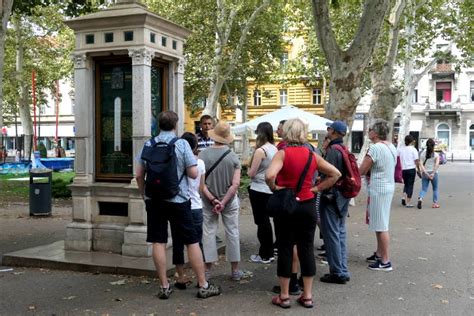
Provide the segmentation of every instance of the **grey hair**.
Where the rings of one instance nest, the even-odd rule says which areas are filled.
[[[375,119],[369,128],[374,131],[381,140],[387,140],[387,138],[390,132],[390,128],[388,123],[386,120],[380,119]]]

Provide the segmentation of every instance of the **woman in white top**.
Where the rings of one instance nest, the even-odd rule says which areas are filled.
[[[273,131],[272,125],[267,122],[262,122],[257,127],[256,149],[253,156],[248,174],[251,179],[251,183],[248,189],[251,204],[255,223],[257,226],[257,235],[260,245],[258,254],[251,255],[250,260],[257,263],[269,263],[274,261],[273,232],[269,214],[266,208],[266,204],[272,193],[265,181],[265,173],[278,149],[274,144]]]
[[[418,209],[422,209],[422,203],[423,199],[427,192],[430,181],[433,189],[433,201],[432,208],[439,208],[438,199],[438,176],[439,160],[439,156],[434,150],[435,143],[433,139],[429,138],[426,143],[426,148],[420,155],[420,160],[418,165],[420,172],[422,176],[422,188],[419,197],[417,205]]]
[[[412,208],[411,200],[413,193],[414,184],[416,176],[416,167],[418,163],[418,152],[414,146],[415,140],[412,135],[407,135],[405,138],[405,146],[400,147],[398,150],[398,155],[400,159],[402,167],[402,172],[403,180],[404,184],[402,201],[402,205],[408,208]]]
[[[202,229],[203,223],[202,202],[200,192],[201,178],[205,176],[205,165],[202,159],[197,158],[198,150],[198,139],[193,133],[187,132],[180,137],[186,140],[189,144],[197,160],[198,177],[194,179],[187,177],[189,191],[191,202],[191,211],[193,220],[193,224],[199,238],[199,243],[202,251]],[[176,267],[178,277],[175,283],[175,287],[179,289],[186,289],[189,280],[185,278],[184,271],[184,244],[177,240],[173,240],[173,263]]]

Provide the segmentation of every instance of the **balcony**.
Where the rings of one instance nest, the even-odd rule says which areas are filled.
[[[425,111],[425,117],[428,126],[429,120],[446,120],[451,119],[455,121],[457,126],[460,127],[461,125],[462,109],[457,107],[453,107],[450,103],[443,104],[438,101],[434,107],[428,104],[424,111]]]
[[[451,79],[455,80],[455,71],[453,68],[452,64],[448,63],[439,63],[429,72],[431,75],[431,79],[434,80]]]

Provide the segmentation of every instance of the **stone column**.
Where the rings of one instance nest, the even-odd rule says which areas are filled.
[[[132,82],[133,92],[132,96],[133,146],[133,156],[136,157],[140,154],[144,143],[151,136],[151,63],[155,52],[146,48],[140,48],[138,49],[129,49],[129,55],[132,59]],[[146,242],[146,217],[145,206],[137,186],[135,179],[133,179],[130,185],[129,202],[128,208],[129,214],[129,225],[125,228],[124,235],[124,242],[122,246],[122,254],[129,256],[151,256],[151,245]],[[134,175],[137,165],[137,163],[134,158]]]
[[[173,110],[178,114],[179,119],[177,129],[177,134],[180,135],[184,132],[185,108],[184,99],[184,70],[186,62],[184,58],[180,58],[176,63],[174,63],[175,67],[174,78],[173,82],[174,88],[174,94],[173,96],[175,101]]]
[[[95,117],[94,105],[93,72],[90,59],[85,53],[72,55],[75,68],[74,76],[76,109],[75,118],[75,169],[76,175],[71,186],[73,205],[73,221],[67,227],[65,246],[68,250],[89,251],[92,249],[92,227],[91,192],[90,187],[93,182],[94,158],[94,121]]]

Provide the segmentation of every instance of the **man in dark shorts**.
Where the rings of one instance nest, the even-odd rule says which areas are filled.
[[[145,200],[147,215],[147,242],[152,243],[152,256],[161,285],[159,299],[168,299],[173,291],[167,278],[166,263],[166,246],[168,239],[168,222],[170,222],[172,239],[181,241],[187,248],[189,261],[198,281],[198,298],[204,298],[219,295],[221,291],[219,287],[208,282],[205,277],[204,263],[199,243],[199,238],[194,226],[187,180],[180,181],[178,194],[172,198],[163,200],[156,197],[145,195],[145,177],[147,170],[146,161],[139,159],[136,172],[136,178],[139,190]],[[197,178],[198,174],[196,159],[187,141],[180,139],[175,142],[175,150],[177,161],[177,174],[182,176],[185,172],[189,178]],[[170,111],[161,112],[158,118],[160,131],[159,135],[155,137],[155,141],[170,143],[176,136],[175,132],[178,119],[177,113]],[[151,142],[147,141],[144,146],[151,146]]]

